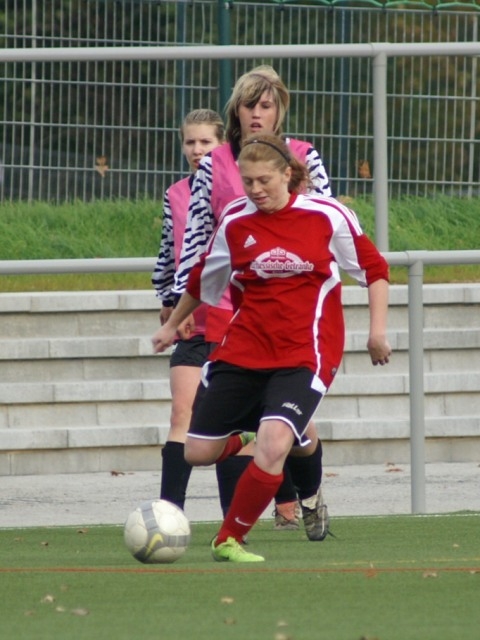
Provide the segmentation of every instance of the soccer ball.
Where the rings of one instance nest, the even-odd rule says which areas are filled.
[[[191,533],[189,521],[181,509],[168,501],[160,499],[154,499],[143,503],[130,513],[124,525],[124,540],[127,547],[134,557],[142,563],[173,563],[184,554],[191,539]]]

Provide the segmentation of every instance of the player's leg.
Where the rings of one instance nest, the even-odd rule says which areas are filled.
[[[287,457],[284,468],[284,478],[275,496],[274,521],[273,529],[277,531],[299,530],[300,508],[297,493],[290,470]]]
[[[221,461],[216,463],[216,474],[219,491],[220,502],[223,516],[228,512],[235,490],[237,484],[240,477],[247,467],[253,457],[252,455],[244,455],[240,453],[236,455],[228,457]]]
[[[321,489],[322,471],[322,446],[317,434],[314,424],[311,420],[305,433],[310,443],[305,447],[294,447],[287,459],[287,463],[291,471],[293,480],[297,489],[306,533],[309,539],[313,541],[322,541],[329,533],[329,518],[327,506],[324,502]]]
[[[192,404],[200,379],[200,368],[187,366],[175,366],[170,369],[170,382],[172,399],[170,427],[166,443],[162,451],[162,467],[160,497],[171,502],[184,509],[185,498],[192,467],[185,461],[184,452],[185,440],[191,416]]]
[[[185,444],[185,458],[192,466],[205,466],[224,459],[239,452],[253,436],[251,432],[246,433],[246,425],[251,426],[250,407],[254,392],[251,381],[242,369],[219,362],[207,362],[203,370],[201,383],[197,391],[193,405],[192,417]],[[250,402],[246,402],[244,398],[249,398]]]
[[[264,373],[265,377],[260,405],[257,409],[263,411],[257,437],[254,460],[250,463],[238,483],[231,505],[216,539],[212,544],[212,552],[215,559],[240,562],[244,556],[237,550],[241,541],[258,519],[275,495],[283,479],[283,468],[285,460],[295,441],[301,443],[307,451],[310,443],[306,434],[309,416],[313,414],[322,396],[312,385],[312,374],[307,370],[280,370]]]
[[[254,447],[249,445],[236,455],[227,457],[216,464],[216,473],[219,490],[220,501],[223,515],[225,516],[231,504],[238,480],[247,467],[253,457]],[[299,526],[299,519],[301,512],[297,494],[287,462],[284,468],[284,478],[275,496],[274,521],[274,530],[279,531],[297,530]]]
[[[185,454],[188,461],[193,464],[209,464],[215,454],[219,455],[226,442],[225,438],[233,432],[244,431],[246,426],[258,425],[261,384],[259,389],[257,374],[223,363],[215,362],[208,365],[202,380],[202,384],[194,403],[192,419],[186,442]],[[234,547],[228,555],[234,554],[237,562],[257,560],[259,558],[240,548],[240,543],[233,539]],[[274,492],[277,485],[275,482]]]
[[[232,503],[217,535],[212,544],[212,555],[216,561],[251,562],[263,561],[263,557],[245,551],[241,546],[242,541],[273,499],[283,479],[283,469],[284,461],[293,443],[294,437],[290,428],[281,420],[269,420],[261,422],[257,435],[254,458],[250,462],[237,484]]]
[[[286,461],[286,465],[289,469],[300,500],[306,533],[310,540],[323,540],[328,533],[328,512],[323,500],[321,489],[322,469],[322,448],[313,422],[309,417],[313,415],[322,398],[319,381],[308,369],[302,368],[292,372],[288,370],[279,372],[272,381],[273,393],[271,397],[272,405],[270,410],[275,410],[275,402],[279,403],[276,411],[284,411],[285,419],[290,422],[296,434],[296,443]],[[303,413],[303,420],[297,419],[299,409]]]
[[[184,453],[184,445],[191,418],[192,406],[201,379],[201,369],[209,352],[203,337],[199,335],[187,340],[181,340],[177,342],[170,359],[170,374],[171,404],[170,427],[166,443],[162,450],[162,467],[160,497],[173,503],[183,509],[185,501],[186,492],[192,468],[185,460]]]

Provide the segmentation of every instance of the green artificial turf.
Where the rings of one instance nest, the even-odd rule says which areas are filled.
[[[28,640],[57,639],[61,640],[155,638],[166,640],[314,640],[318,639],[359,640],[451,640],[478,640],[480,625],[480,513],[433,516],[352,517],[335,519],[332,527],[336,537],[317,544],[307,541],[304,532],[274,532],[271,521],[261,521],[249,535],[249,548],[266,556],[266,563],[246,565],[217,564],[210,558],[209,543],[219,524],[194,524],[191,546],[182,558],[172,565],[142,565],[131,557],[124,546],[122,527],[0,529],[0,603],[2,638]]]

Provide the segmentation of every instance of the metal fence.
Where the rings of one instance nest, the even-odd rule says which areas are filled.
[[[375,170],[371,60],[351,55],[340,58],[310,59],[260,59],[223,61],[203,59],[200,45],[219,44],[257,45],[370,43],[477,42],[480,13],[474,4],[461,10],[408,10],[386,6],[350,7],[237,2],[233,4],[199,0],[190,3],[131,0],[7,0],[0,12],[0,42],[3,49],[59,47],[96,47],[98,59],[90,61],[0,62],[0,158],[4,166],[0,200],[47,200],[57,202],[74,199],[162,197],[165,187],[186,173],[176,130],[185,112],[201,105],[219,110],[239,74],[263,61],[274,65],[290,89],[292,101],[285,127],[286,133],[311,141],[321,153],[331,175],[335,193],[354,196],[371,193]],[[478,60],[476,56],[404,56],[388,59],[387,92],[388,184],[389,196],[443,194],[477,196],[480,182],[480,138]],[[102,60],[102,47],[141,45],[197,45],[199,56],[192,60]]]

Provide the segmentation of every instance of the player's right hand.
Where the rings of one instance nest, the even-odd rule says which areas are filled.
[[[153,335],[152,340],[152,344],[154,353],[160,353],[164,351],[173,344],[177,330],[169,328],[168,323],[162,327]]]

